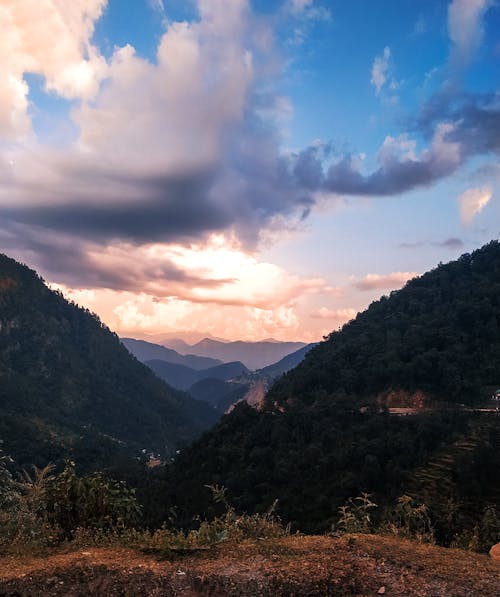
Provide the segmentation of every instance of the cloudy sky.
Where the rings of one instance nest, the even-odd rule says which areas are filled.
[[[101,0],[0,0],[0,250],[36,268],[50,283],[95,312],[118,333],[136,335],[200,332],[230,339],[318,340],[380,296],[402,286],[410,278],[500,236],[500,4],[494,0]]]

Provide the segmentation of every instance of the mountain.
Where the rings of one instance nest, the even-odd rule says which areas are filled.
[[[191,347],[192,346],[182,339],[176,338],[165,338],[167,339],[162,339],[161,344],[167,348],[172,349],[179,353],[179,354],[184,355],[189,354]]]
[[[286,373],[298,365],[303,360],[305,356],[317,343],[311,343],[284,357],[276,363],[267,366],[257,371],[260,376],[265,376],[274,379]]]
[[[279,342],[273,341],[251,342],[236,341],[234,342],[222,342],[208,338],[206,338],[201,341],[191,346],[189,351],[193,354],[200,356],[215,358],[225,362],[232,361],[240,361],[247,367],[252,370],[260,369],[278,361],[287,355],[304,347],[306,345],[301,342]]]
[[[319,392],[325,392],[333,398],[342,393],[358,403],[381,403],[391,406],[391,396],[406,394],[409,401],[418,394],[425,405],[437,402],[476,405],[486,400],[500,383],[500,244],[496,240],[471,254],[465,254],[456,261],[443,265],[407,283],[405,287],[371,304],[369,308],[310,351],[300,365],[276,384],[268,399],[283,404],[292,400],[313,403]]]
[[[0,438],[4,443],[4,448],[20,466],[43,465],[67,456],[92,469],[119,457],[140,455],[143,450],[168,456],[193,439],[214,422],[213,409],[168,386],[131,355],[116,336],[91,313],[67,301],[60,293],[50,290],[35,272],[4,255],[0,255]]]
[[[201,370],[196,370],[182,365],[170,363],[162,360],[151,360],[145,362],[158,376],[172,386],[178,389],[187,390],[195,383],[207,378],[225,381],[243,375],[248,374],[249,370],[240,362],[236,362],[224,363],[216,366]]]
[[[140,340],[129,338],[122,338],[121,341],[134,356],[142,362],[153,360],[160,360],[175,364],[182,365],[197,370],[206,369],[221,364],[222,360],[189,354],[190,355],[182,355],[173,350],[163,346]]]
[[[209,492],[202,487],[213,483],[225,486],[229,497],[241,511],[253,512],[267,508],[278,498],[278,510],[283,519],[302,531],[326,531],[339,521],[339,507],[366,492],[379,507],[374,516],[381,525],[398,497],[409,496],[411,506],[429,514],[437,542],[443,545],[469,545],[476,533],[487,527],[499,533],[500,507],[500,428],[491,395],[500,384],[500,245],[496,241],[407,283],[405,287],[371,304],[367,310],[309,351],[300,364],[276,381],[259,411],[241,403],[202,438],[181,453],[167,473],[167,485],[175,489],[175,495],[165,495],[165,505],[175,503],[180,516],[188,520],[192,514],[210,511]]]
[[[230,382],[212,378],[205,378],[196,382],[189,388],[189,392],[192,397],[198,400],[202,400],[210,403],[220,414],[224,414],[231,406],[244,398],[248,392],[249,384],[244,381],[240,382]]]

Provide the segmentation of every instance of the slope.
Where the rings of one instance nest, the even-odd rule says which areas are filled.
[[[455,261],[437,268],[407,283],[404,288],[371,304],[369,308],[309,352],[303,362],[274,386],[268,398],[281,404],[291,400],[313,402],[318,392],[343,393],[358,401],[372,401],[382,397],[386,391],[398,389],[409,392],[421,391],[429,402],[442,401],[456,403],[481,404],[500,382],[500,243],[494,241],[482,248]]]
[[[4,441],[4,448],[21,466],[44,465],[48,461],[68,457],[76,458],[91,468],[106,463],[120,454],[131,455],[141,451],[170,454],[194,438],[215,420],[210,408],[169,387],[129,353],[116,336],[88,311],[66,301],[60,293],[50,290],[35,272],[5,256],[0,254],[0,436]]]
[[[397,497],[410,492],[413,498],[428,501],[439,541],[445,544],[471,533],[489,504],[498,508],[498,482],[500,465],[493,428],[499,422],[493,413],[477,412],[460,404],[480,405],[500,383],[500,244],[493,242],[472,254],[432,271],[372,305],[349,324],[309,351],[302,363],[278,380],[269,392],[260,412],[241,404],[198,442],[184,451],[168,473],[178,506],[188,518],[193,505],[184,498],[196,494],[195,511],[208,511],[208,498],[203,497],[203,484],[224,484],[239,508],[250,512],[268,507],[278,497],[280,514],[296,528],[309,532],[328,530],[338,518],[338,508],[350,498],[369,491],[384,514]],[[422,399],[413,416],[400,417],[388,413],[392,398]],[[444,476],[454,477],[444,491],[433,481],[440,466]],[[454,508],[453,522],[446,507],[452,503]]]
[[[218,365],[201,370],[197,370],[181,365],[155,359],[146,361],[145,364],[149,367],[162,379],[174,387],[183,390],[187,390],[194,384],[204,379],[215,379],[225,381],[249,373],[249,371],[242,363],[237,361]]]
[[[268,377],[274,379],[282,375],[297,366],[303,360],[305,356],[316,344],[314,342],[313,344],[309,344],[292,353],[287,355],[277,362],[258,370],[258,375]]]

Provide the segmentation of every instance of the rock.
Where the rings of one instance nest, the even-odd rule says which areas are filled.
[[[500,543],[497,543],[490,548],[489,554],[492,559],[500,561]]]
[[[385,586],[381,586],[377,592],[377,594],[381,594],[379,595],[385,594],[386,590]]]

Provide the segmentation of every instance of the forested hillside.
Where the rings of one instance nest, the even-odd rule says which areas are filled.
[[[119,456],[153,452],[165,455],[170,454],[193,439],[217,418],[211,407],[169,387],[129,353],[116,336],[90,312],[66,301],[62,295],[49,289],[35,272],[5,256],[0,254],[0,439],[4,441],[4,448],[20,466],[41,465],[70,456],[89,468],[108,465]]]
[[[500,419],[492,412],[476,412],[472,406],[487,404],[493,388],[500,385],[500,244],[493,242],[474,253],[437,268],[369,306],[367,310],[310,351],[300,365],[278,380],[267,395],[265,407],[260,412],[242,404],[178,458],[168,475],[170,499],[187,520],[193,511],[209,511],[209,502],[202,486],[212,483],[225,485],[239,508],[253,512],[267,508],[277,497],[282,517],[304,531],[323,531],[338,523],[340,505],[368,491],[379,507],[373,517],[382,522],[398,496],[410,495],[414,507],[425,503],[439,542],[447,545],[468,539],[485,515],[500,520],[498,505],[500,501]],[[418,396],[413,415],[402,417],[389,413],[391,398],[414,400]]]
[[[445,401],[475,405],[482,403],[500,383],[500,243],[494,241],[484,247],[453,262],[443,265],[407,283],[405,287],[371,304],[369,308],[310,351],[300,365],[276,383],[268,396],[268,401],[283,404],[292,399],[311,404],[324,392],[334,400],[335,395],[349,396],[356,402],[373,400],[388,390],[421,391],[429,401]]]

